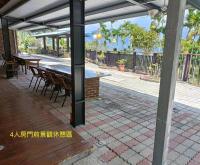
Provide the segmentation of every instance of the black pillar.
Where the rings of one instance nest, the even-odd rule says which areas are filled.
[[[55,49],[55,39],[56,38],[52,37],[52,47],[54,51]]]
[[[10,42],[9,32],[8,25],[8,20],[4,18],[1,18],[2,27],[3,43],[4,47],[4,51],[6,59],[4,59],[8,61],[12,59],[11,51]],[[8,65],[6,67],[6,72],[7,78],[13,77],[12,66]]]
[[[85,123],[85,82],[85,39],[84,34],[85,36],[85,24],[84,26],[85,19],[84,21],[85,15],[84,17],[85,4],[84,0],[70,0],[70,26],[71,34],[70,32],[71,38],[71,66],[72,86],[72,108],[71,123],[74,127]]]
[[[67,34],[66,39],[67,51],[68,53],[69,51],[69,36]]]
[[[43,44],[45,51],[46,49],[46,37],[43,37]]]
[[[56,38],[57,50],[57,54],[59,57],[59,37]]]

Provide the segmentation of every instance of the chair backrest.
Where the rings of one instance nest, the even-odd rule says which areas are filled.
[[[2,53],[2,57],[5,61],[6,59],[6,58],[4,53]]]
[[[72,88],[71,85],[71,79],[64,77],[66,76],[63,76],[59,77],[59,80],[62,85],[66,90],[70,90],[70,92]]]
[[[34,67],[36,68],[38,73],[40,77],[45,79],[46,77],[44,69],[43,69],[39,67]]]
[[[38,71],[36,67],[30,66],[29,67],[31,71],[34,76],[38,74]]]
[[[54,84],[55,84],[55,80],[53,74],[54,76],[54,73],[47,71],[44,72],[44,73],[48,81],[49,81]]]

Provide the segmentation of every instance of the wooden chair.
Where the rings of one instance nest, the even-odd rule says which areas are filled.
[[[61,85],[59,79],[58,80],[59,75],[54,74],[56,73],[49,72],[49,77],[51,80],[53,87],[52,94],[51,92],[50,101],[52,99],[55,91],[57,91],[57,96],[60,90],[61,92]]]
[[[2,57],[2,63],[1,67],[4,68],[5,68],[6,62],[5,54],[3,52]]]
[[[50,77],[50,72],[45,70],[44,69],[42,73],[45,78],[45,83],[41,92],[41,96],[43,94],[45,97],[46,93],[46,92],[49,86],[51,86],[52,88],[53,84],[52,81]]]
[[[44,71],[44,74],[46,78],[45,84],[43,88],[42,93],[44,92],[44,97],[46,94],[46,92],[49,86],[50,86],[52,90],[53,87],[53,89],[50,96],[50,100],[52,99],[54,92],[60,89],[59,85],[60,87],[60,85],[56,77],[55,73],[48,71]]]
[[[38,80],[40,76],[36,67],[32,66],[29,67],[33,75],[32,74],[32,78],[30,82],[29,87],[30,89],[33,79],[36,78],[36,80],[33,90],[34,90],[37,84]]]
[[[17,58],[15,58],[15,59],[19,65],[19,67],[20,65],[23,73],[26,69],[25,67],[26,67],[25,61]]]
[[[38,67],[36,68],[40,78],[38,85],[36,89],[36,93],[38,91],[40,84],[42,80],[43,80],[45,83],[47,79],[45,74],[45,70],[42,68]]]
[[[5,68],[7,72],[12,72],[13,74],[17,76],[18,79],[18,74],[19,66],[17,62],[13,57],[11,60],[5,60],[5,67],[3,68]]]
[[[68,78],[64,76],[60,76],[62,77],[58,77],[58,79],[62,89],[66,90],[65,91],[64,99],[62,103],[62,107],[63,107],[66,100],[67,96],[70,97],[72,89],[71,84],[71,78]],[[55,101],[56,101],[58,94],[58,92],[55,99]]]

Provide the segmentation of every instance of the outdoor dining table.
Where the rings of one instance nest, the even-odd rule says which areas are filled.
[[[88,98],[95,98],[99,97],[99,91],[100,79],[101,77],[110,76],[110,74],[99,72],[89,69],[85,69],[85,97]],[[53,72],[57,74],[61,74],[70,77],[71,75],[71,66],[70,66],[59,64],[55,65],[43,65],[42,67],[49,71]]]
[[[16,54],[12,56],[15,57],[13,58],[20,60],[24,62],[25,66],[25,74],[27,74],[27,67],[30,63],[35,62],[36,62],[37,67],[39,67],[39,63],[41,59],[42,58],[40,58],[26,54]]]

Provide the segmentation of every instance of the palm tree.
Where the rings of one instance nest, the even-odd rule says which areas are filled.
[[[188,29],[187,39],[192,40],[190,39],[195,39],[197,36],[199,41],[200,39],[200,11],[198,10],[193,9],[189,9],[188,12],[188,14],[186,18],[185,27],[189,28]]]
[[[105,47],[107,43],[108,42],[106,41],[111,42],[111,32],[107,27],[105,23],[100,23],[100,30],[99,30],[102,35],[104,39],[104,45]]]
[[[188,28],[188,31],[186,39],[189,42],[191,42],[192,49],[189,51],[193,52],[193,49],[197,46],[195,46],[197,41],[198,45],[200,42],[200,11],[193,9],[189,9],[188,11],[188,15],[186,16],[186,20],[184,25]]]

